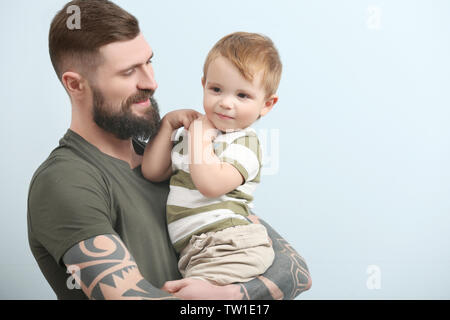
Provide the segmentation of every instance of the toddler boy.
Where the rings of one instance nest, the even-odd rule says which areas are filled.
[[[278,101],[276,93],[280,80],[282,67],[278,53],[272,41],[267,37],[259,34],[238,32],[224,37],[210,50],[204,65],[202,83],[204,94],[204,116],[193,110],[179,110],[168,113],[162,120],[159,132],[147,145],[142,166],[143,176],[155,182],[170,179],[170,191],[167,203],[167,217],[169,234],[174,247],[180,255],[179,270],[183,276],[201,278],[219,286],[237,282],[246,282],[265,272],[273,262],[274,254],[266,229],[260,224],[253,224],[246,217],[251,213],[253,193],[260,180],[261,164],[261,153],[259,141],[255,131],[250,126],[261,117],[267,114]],[[173,139],[174,130],[184,127],[177,138]]]

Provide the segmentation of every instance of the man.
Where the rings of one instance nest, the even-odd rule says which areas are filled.
[[[291,299],[312,285],[305,261],[272,228],[263,222],[271,238],[276,256],[272,267],[263,275],[246,283],[219,287],[197,279],[181,279],[177,267],[177,257],[169,239],[166,226],[165,207],[168,191],[168,183],[153,183],[143,178],[141,170],[143,146],[141,142],[151,137],[158,129],[160,121],[158,107],[153,95],[157,88],[151,63],[153,51],[140,31],[138,21],[131,15],[108,0],[76,0],[67,4],[55,17],[51,25],[49,36],[50,57],[58,77],[71,99],[72,117],[70,128],[61,140],[59,145],[36,171],[31,181],[28,200],[28,228],[30,248],[41,270],[59,299],[176,299]],[[79,7],[81,20],[80,28],[68,28],[67,23],[71,6]],[[259,223],[259,219],[251,215],[252,222]]]

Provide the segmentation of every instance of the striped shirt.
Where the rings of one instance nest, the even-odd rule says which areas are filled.
[[[203,233],[222,230],[229,227],[249,224],[245,216],[249,215],[252,207],[253,193],[260,180],[261,162],[261,153],[260,144],[256,132],[251,127],[242,130],[229,133],[220,133],[214,140],[214,152],[222,162],[231,163],[240,173],[245,181],[233,191],[216,198],[208,198],[202,195],[196,188],[192,180],[189,168],[188,131],[182,129],[181,133],[176,141],[171,154],[173,174],[170,181],[170,190],[167,203],[167,218],[169,235],[176,250],[180,252],[188,243],[191,237]]]

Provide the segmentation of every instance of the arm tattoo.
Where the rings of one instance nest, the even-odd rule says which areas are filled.
[[[77,272],[74,276],[86,295],[91,299],[101,300],[106,299],[171,299],[176,298],[171,295],[153,286],[142,277],[133,258],[123,243],[117,236],[111,235],[101,235],[81,242],[68,250],[63,259],[65,264],[69,267],[75,265],[77,268]]]
[[[308,290],[311,286],[311,278],[306,264],[304,260],[292,247],[287,241],[280,236],[277,232],[261,219],[257,220],[266,227],[268,234],[272,241],[273,248],[275,253],[275,258],[271,267],[262,275],[248,282],[240,284],[243,299],[274,299],[278,300],[285,299],[293,299],[304,291]]]

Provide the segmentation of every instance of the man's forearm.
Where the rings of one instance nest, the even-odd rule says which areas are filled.
[[[276,232],[270,225],[269,225],[259,218],[259,222],[266,227],[268,234],[272,241],[275,257],[273,264],[264,274],[248,282],[240,284],[242,296],[243,299],[274,299],[278,300],[283,299],[293,299],[304,291],[308,290],[311,286],[311,278],[306,264],[303,258],[293,249],[291,245]]]
[[[77,271],[72,275],[77,281],[88,298],[97,300],[140,299],[151,300],[170,299],[174,299],[175,297],[155,287],[142,277],[133,258],[121,240],[117,237],[113,235],[100,235],[79,243],[67,251],[63,259],[69,271]]]

